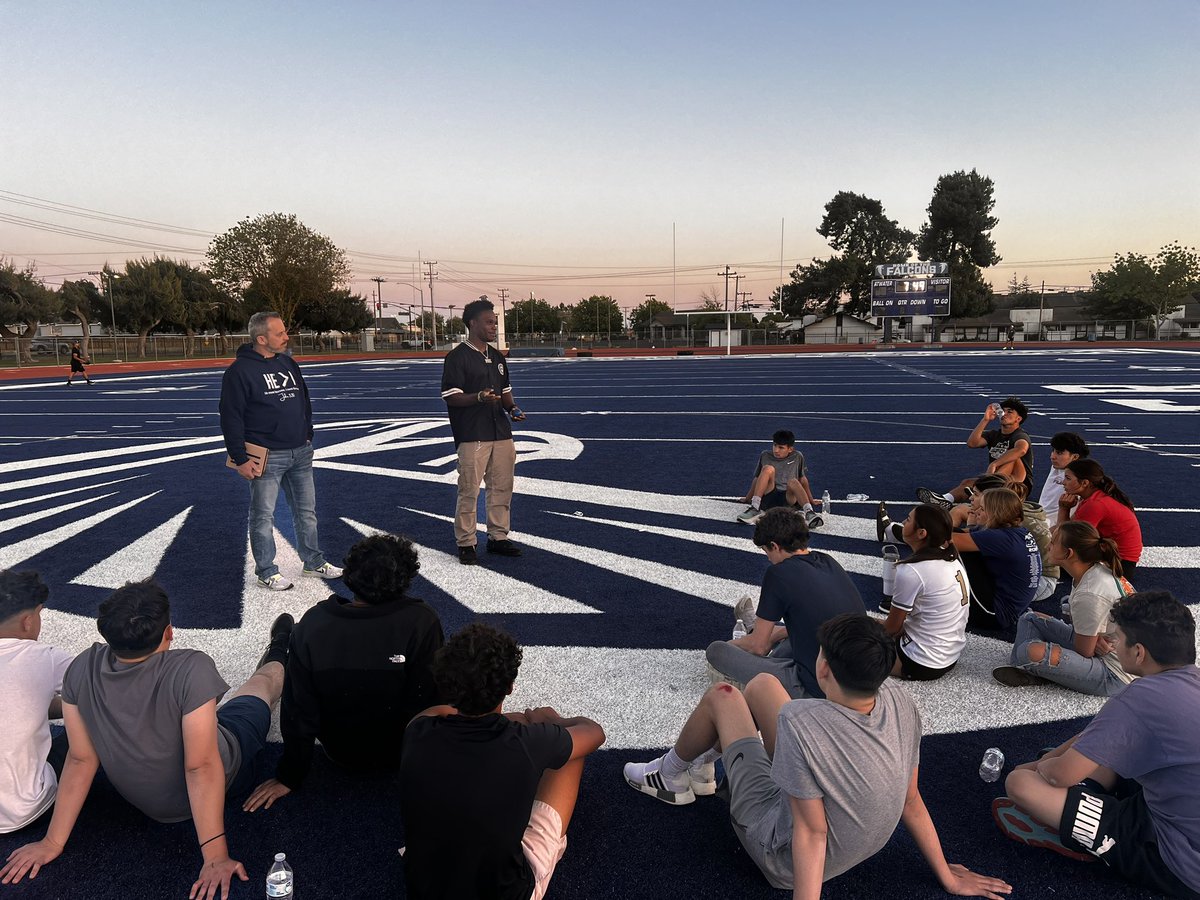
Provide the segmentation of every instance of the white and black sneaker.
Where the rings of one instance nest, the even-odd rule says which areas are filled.
[[[677,783],[666,781],[661,772],[662,756],[647,763],[627,763],[624,768],[624,776],[628,784],[634,789],[647,794],[671,805],[686,805],[694,802],[696,796],[690,774],[685,776]]]
[[[744,595],[735,603],[734,610],[734,618],[735,622],[740,620],[745,628],[748,634],[753,632],[756,618],[756,602],[750,595]]]
[[[948,511],[952,509],[954,505],[953,501],[949,500],[943,495],[925,487],[919,487],[916,491],[916,497],[922,503],[936,506]]]
[[[810,510],[805,511],[805,518],[807,527],[811,530],[815,530],[821,528],[824,523],[822,516],[814,511]]]
[[[737,516],[737,521],[746,524],[755,524],[765,515],[765,511],[749,506],[746,510]]]

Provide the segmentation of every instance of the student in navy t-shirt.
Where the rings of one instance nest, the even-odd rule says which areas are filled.
[[[1034,536],[1020,524],[1024,521],[1023,503],[1017,493],[1007,488],[993,488],[983,492],[978,504],[982,527],[974,531],[953,533],[952,541],[968,574],[972,593],[969,623],[977,627],[996,630],[1011,629],[1033,600],[1041,579],[1041,555]]]
[[[818,646],[816,631],[823,622],[843,613],[865,613],[865,607],[858,590],[838,562],[829,555],[808,549],[809,529],[802,511],[784,507],[769,510],[756,525],[753,540],[772,563],[763,577],[760,598],[753,622],[744,622],[749,633],[745,637],[711,644],[706,651],[707,662],[718,672],[738,683],[747,684],[755,675],[766,672],[776,676],[792,697],[824,697],[815,675]]]
[[[1076,858],[1097,858],[1134,883],[1174,897],[1200,898],[1200,810],[1195,799],[1200,796],[1200,669],[1196,668],[1195,621],[1189,609],[1166,591],[1136,593],[1120,599],[1110,610],[1116,631],[1112,646],[1125,671],[1139,677],[1106,704],[1083,731],[1037,761],[1018,766],[1006,779],[1007,797],[997,798],[993,805],[994,820],[1011,839]]]

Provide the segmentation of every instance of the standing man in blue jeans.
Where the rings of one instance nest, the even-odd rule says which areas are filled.
[[[275,565],[274,512],[281,484],[292,513],[298,549],[306,576],[334,579],[342,576],[342,570],[326,561],[319,547],[312,465],[312,414],[309,393],[297,363],[286,353],[289,337],[284,323],[277,312],[258,312],[248,322],[250,343],[240,346],[234,362],[224,373],[219,407],[221,426],[229,455],[239,474],[250,482],[249,534],[259,585],[276,592],[293,588]],[[246,451],[248,442],[267,449],[266,465]]]

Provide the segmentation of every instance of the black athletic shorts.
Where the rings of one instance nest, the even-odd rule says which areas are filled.
[[[1092,854],[1130,881],[1170,896],[1198,900],[1200,893],[1191,889],[1170,871],[1159,855],[1155,829],[1140,786],[1136,781],[1121,779],[1110,794],[1095,781],[1088,779],[1068,789],[1059,831],[1063,844],[1070,849]]]
[[[955,667],[956,663],[944,668],[939,669],[925,666],[910,659],[904,652],[899,639],[896,640],[896,648],[901,667],[901,680],[929,681],[938,679]]]

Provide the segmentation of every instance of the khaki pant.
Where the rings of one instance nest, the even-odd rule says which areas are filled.
[[[474,546],[477,542],[477,504],[481,481],[486,487],[487,532],[489,540],[505,540],[509,531],[515,460],[515,446],[512,439],[494,442],[462,442],[458,449],[458,491],[454,529],[457,546]]]

